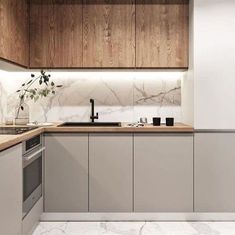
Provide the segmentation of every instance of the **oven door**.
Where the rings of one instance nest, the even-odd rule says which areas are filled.
[[[43,152],[45,148],[40,146],[39,148],[35,149],[36,150],[32,153],[23,157],[23,218],[29,212],[42,195],[42,160]]]

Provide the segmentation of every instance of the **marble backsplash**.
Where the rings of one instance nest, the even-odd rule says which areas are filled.
[[[57,84],[61,84],[64,86],[58,90],[56,95],[44,98],[36,102],[28,101],[30,109],[30,121],[46,122],[65,121],[89,121],[90,111],[90,107],[89,98],[95,99],[95,112],[99,112],[99,121],[116,121],[135,122],[141,117],[147,117],[149,122],[151,121],[153,116],[161,116],[163,119],[168,116],[174,116],[176,121],[181,121],[181,80],[183,76],[183,72],[146,72],[127,71],[123,72],[117,71],[104,71],[54,72],[51,73],[51,79]],[[21,85],[25,81],[30,78],[30,72],[10,72],[0,71],[0,122],[4,122],[5,118],[14,116],[16,106],[19,101],[16,91]]]

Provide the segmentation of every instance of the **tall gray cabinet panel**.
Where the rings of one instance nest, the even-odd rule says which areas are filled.
[[[193,136],[190,134],[149,134],[135,134],[134,137],[134,212],[193,212]]]
[[[235,133],[196,133],[195,136],[195,212],[235,212]]]
[[[89,208],[91,212],[131,212],[133,209],[133,193],[132,195],[133,182],[132,171],[133,167],[132,163],[133,157],[133,141],[132,143],[133,138],[132,134],[116,134],[90,134],[89,139]]]
[[[7,235],[21,235],[22,229],[22,200],[23,202],[22,193],[23,195],[22,188],[22,149],[21,144],[7,150],[0,152],[0,234]]]
[[[45,137],[46,154],[45,161],[45,212],[88,212],[88,134],[74,134],[70,133],[68,134],[47,134]]]

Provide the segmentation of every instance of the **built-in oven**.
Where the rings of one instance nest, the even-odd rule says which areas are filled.
[[[27,214],[33,207],[37,201],[41,198],[42,194],[42,174],[43,156],[43,152],[45,149],[42,144],[42,139],[41,134],[23,142],[23,219]]]

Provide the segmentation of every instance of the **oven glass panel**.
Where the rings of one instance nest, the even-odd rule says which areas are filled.
[[[23,185],[24,190],[23,195],[23,200],[25,201],[37,187],[41,184],[42,184],[42,157],[39,157],[39,158],[33,161],[33,162],[23,169]]]
[[[40,144],[40,135],[37,136],[32,138],[26,141],[26,151],[30,150],[30,149],[35,147],[36,146]]]

